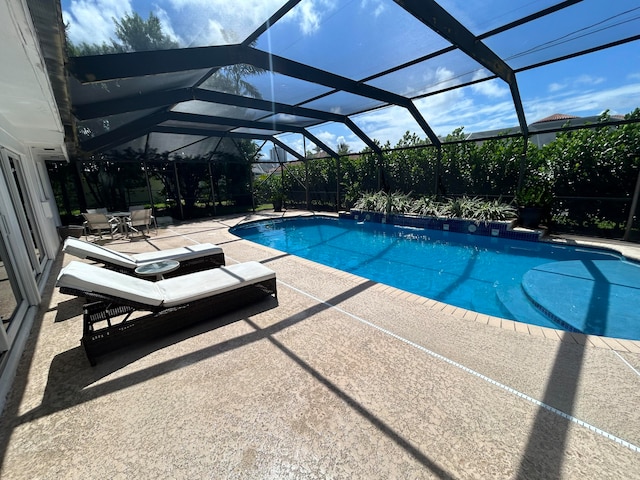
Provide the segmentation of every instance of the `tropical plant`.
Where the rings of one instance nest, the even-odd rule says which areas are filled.
[[[361,197],[355,202],[354,208],[359,210],[375,212],[379,212],[381,213],[385,212],[387,201],[383,191],[378,192],[367,192],[363,193]]]
[[[516,208],[512,205],[504,202],[500,199],[489,200],[485,200],[478,203],[474,211],[472,219],[485,222],[492,221],[500,221],[509,220],[515,218],[517,214]]]
[[[493,200],[488,200],[476,197],[470,198],[465,196],[456,198],[447,198],[442,202],[436,201],[434,197],[428,196],[413,199],[407,194],[396,192],[388,194],[383,191],[371,193],[364,193],[355,204],[355,209],[384,213],[405,214],[410,213],[425,216],[458,218],[479,221],[500,221],[515,218],[516,214],[516,209],[508,203],[504,202],[501,198]]]
[[[384,196],[386,201],[385,206],[385,214],[400,214],[409,213],[412,209],[412,200],[410,194],[406,194],[401,192],[392,192],[388,193],[382,192]]]
[[[444,211],[442,203],[436,201],[435,197],[431,196],[425,196],[415,200],[412,205],[412,213],[422,216],[429,216],[436,217],[443,216],[443,211]]]
[[[443,210],[444,216],[455,218],[469,218],[468,212],[469,210],[469,200],[465,196],[460,198],[449,198],[445,201]]]

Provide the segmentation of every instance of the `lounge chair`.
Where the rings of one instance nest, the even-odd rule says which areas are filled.
[[[135,276],[135,269],[144,264],[166,260],[176,260],[180,262],[180,268],[165,276],[176,276],[225,265],[225,258],[222,249],[215,245],[208,243],[138,254],[127,255],[96,244],[70,237],[65,240],[63,247],[64,252],[79,258],[91,260],[101,263],[108,269]]]
[[[96,357],[138,341],[155,337],[254,303],[269,296],[277,298],[275,271],[257,262],[248,262],[189,274],[155,282],[127,275],[82,262],[72,261],[59,272],[56,285],[61,293],[85,297],[91,302],[84,305],[82,344],[91,364],[95,365]]]

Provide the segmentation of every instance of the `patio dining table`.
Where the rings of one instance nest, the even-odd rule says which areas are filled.
[[[127,236],[128,232],[126,226],[126,220],[130,215],[130,211],[116,211],[114,212],[107,212],[107,216],[111,218],[116,218],[118,221],[118,232]]]

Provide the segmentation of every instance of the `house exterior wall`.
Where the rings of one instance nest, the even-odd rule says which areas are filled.
[[[11,286],[16,307],[12,312],[10,323],[0,331],[0,408],[4,407],[4,401],[12,385],[18,363],[42,298],[42,293],[52,264],[59,250],[60,244],[56,228],[59,222],[55,200],[46,172],[45,161],[49,158],[65,161],[64,131],[28,7],[24,0],[7,0],[0,3],[0,57],[2,61],[2,73],[0,77],[0,181],[0,241],[2,245],[2,266],[12,277]],[[37,235],[37,241],[33,241],[32,234]]]

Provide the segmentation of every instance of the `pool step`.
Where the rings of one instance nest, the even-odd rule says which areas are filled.
[[[637,308],[640,303],[640,265],[631,262],[610,260],[573,260],[543,264],[527,272],[522,278],[522,286],[525,293],[539,308],[576,331],[584,331],[590,334],[621,338],[640,338],[640,314]]]
[[[502,307],[508,314],[507,316],[522,322],[545,327],[558,329],[562,328],[538,310],[534,304],[529,300],[520,286],[516,286],[500,287],[499,285],[496,289],[496,295]]]

